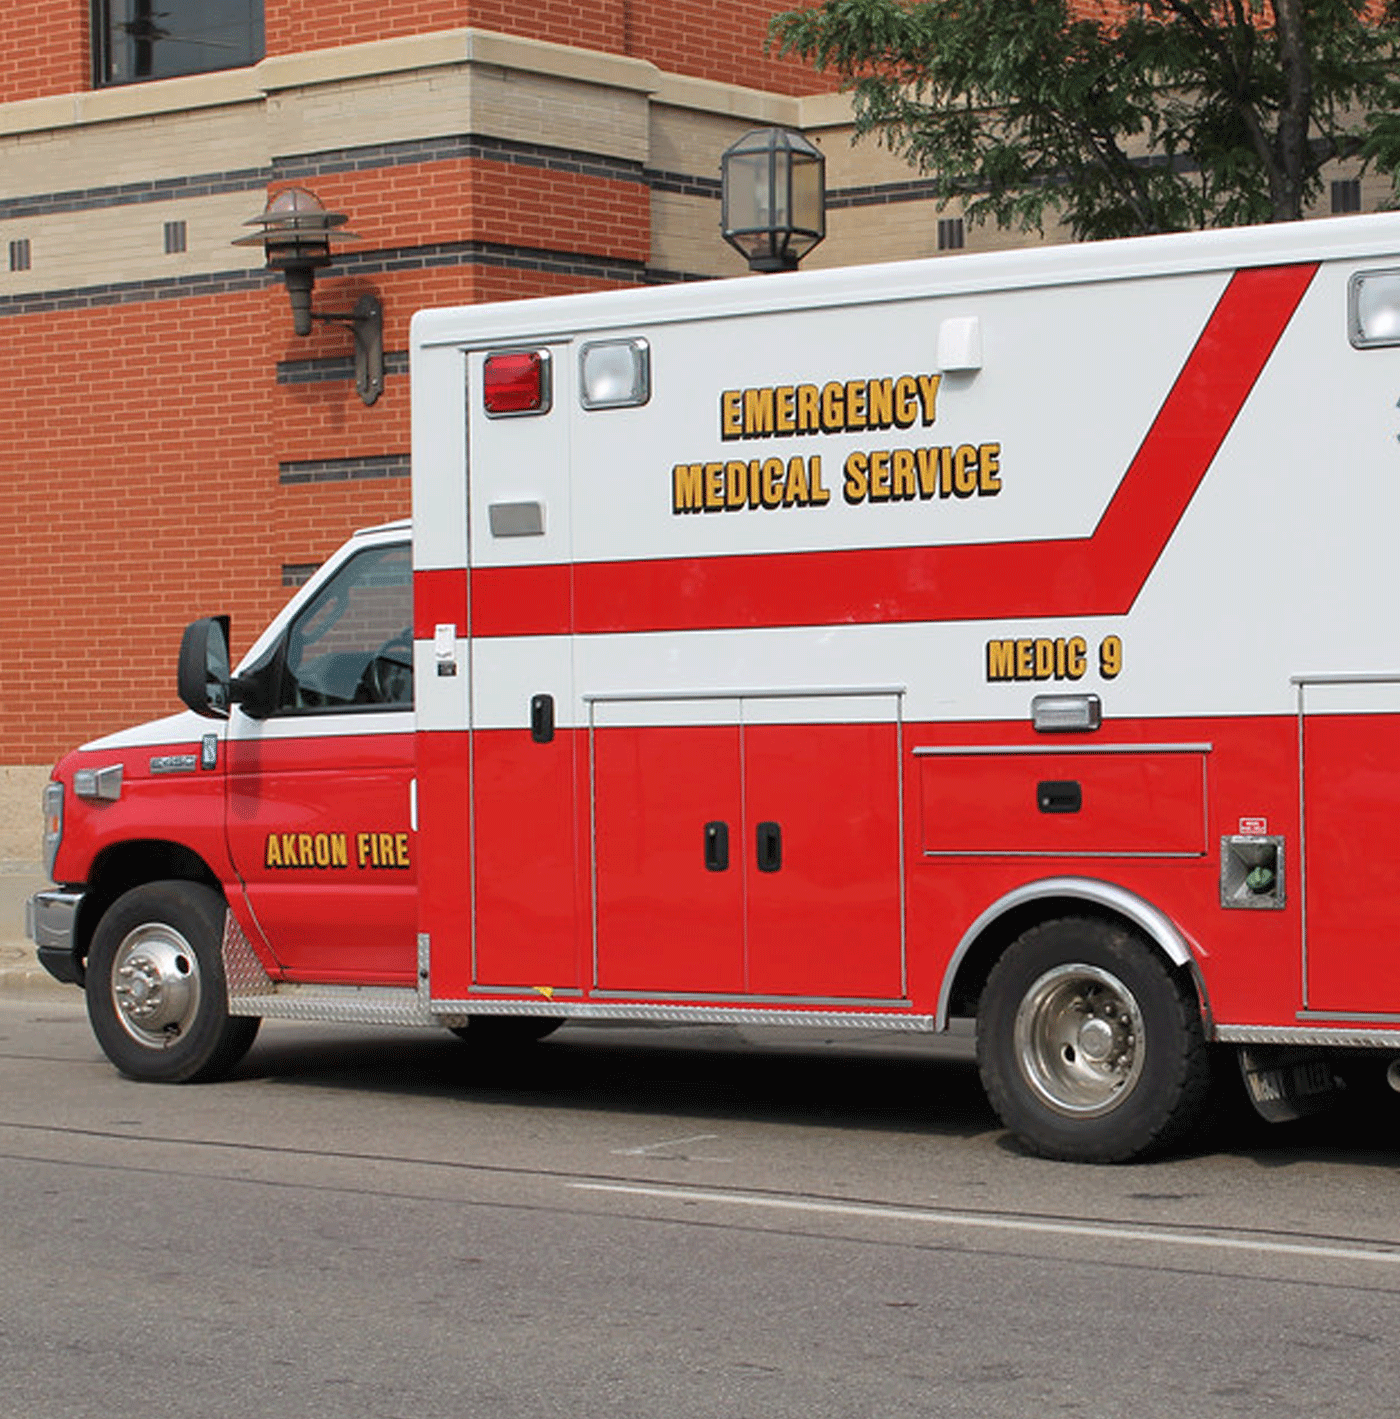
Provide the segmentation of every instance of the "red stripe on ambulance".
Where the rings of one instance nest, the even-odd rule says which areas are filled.
[[[1196,491],[1318,269],[1313,263],[1240,270],[1225,289],[1096,529],[1085,538],[981,544],[578,563],[573,569],[573,628],[568,624],[567,565],[479,568],[472,571],[472,631],[477,636],[610,633],[727,628],[1121,614],[1130,608]]]

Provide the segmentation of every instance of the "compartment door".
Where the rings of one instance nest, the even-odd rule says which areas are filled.
[[[1301,687],[1302,772],[1303,776],[1306,1006],[1310,1010],[1379,1015],[1400,1013],[1400,749],[1400,681],[1310,684]]]
[[[485,352],[468,355],[468,485],[471,773],[472,794],[471,863],[461,863],[461,880],[473,882],[472,982],[476,987],[576,994],[581,985],[585,938],[580,926],[579,754],[582,748],[573,700],[572,515],[570,480],[570,412],[575,403],[574,362],[566,345],[539,351],[551,368],[551,406],[543,412],[505,417],[488,416],[483,399]]]
[[[757,1002],[900,999],[905,990],[897,696],[794,695],[681,700],[637,699],[594,703],[592,736],[596,983],[601,992],[724,996]]]
[[[593,836],[595,857],[595,981],[599,991],[737,995],[744,989],[743,895],[744,891],[744,838],[741,811],[741,743],[738,700],[635,701],[594,703],[592,751],[594,782]]]
[[[898,697],[852,695],[744,700],[747,989],[752,995],[832,999],[893,1000],[905,994]]]

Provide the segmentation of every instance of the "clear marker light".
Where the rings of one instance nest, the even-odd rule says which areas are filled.
[[[1353,346],[1360,348],[1400,344],[1400,270],[1359,272],[1350,279],[1348,291],[1349,336]]]
[[[598,341],[583,346],[580,356],[581,402],[586,409],[638,406],[646,403],[650,396],[650,366],[648,342],[640,337],[622,340]]]

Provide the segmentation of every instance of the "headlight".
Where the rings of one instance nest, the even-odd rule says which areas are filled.
[[[50,781],[45,787],[43,794],[43,858],[45,870],[52,880],[55,860],[62,837],[63,825],[64,787],[60,781]]]

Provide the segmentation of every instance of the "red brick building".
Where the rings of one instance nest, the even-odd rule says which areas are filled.
[[[233,613],[235,650],[244,646],[298,582],[353,528],[408,511],[407,327],[419,307],[742,272],[719,235],[719,154],[748,127],[777,123],[803,130],[828,152],[829,234],[808,265],[927,255],[968,245],[1013,244],[1014,235],[964,231],[956,213],[939,213],[918,175],[873,144],[850,148],[848,106],[827,80],[763,50],[773,0],[597,0],[586,6],[547,0],[525,7],[475,0],[12,0],[0,25],[0,327],[8,360],[0,413],[8,523],[0,570],[0,858],[33,859],[37,789],[54,757],[76,741],[174,708],[174,661],[182,624],[213,609]],[[361,234],[316,285],[317,309],[346,310],[366,291],[383,302],[387,377],[383,397],[367,408],[354,390],[351,333],[332,324],[295,337],[286,296],[255,249],[230,245],[278,189],[307,186]]]
[[[237,644],[245,644],[297,581],[353,528],[407,512],[407,324],[416,308],[740,271],[718,234],[717,165],[721,148],[754,123],[802,121],[801,96],[823,87],[811,74],[762,53],[768,7],[759,0],[700,0],[663,6],[617,0],[515,7],[492,0],[218,0],[212,5],[169,0],[15,0],[0,23],[0,319],[11,375],[0,398],[0,434],[10,527],[0,552],[1,814],[18,821],[0,843],[0,858],[29,856],[33,789],[59,751],[83,738],[173,708],[173,660],[183,622],[213,608],[232,612]],[[280,187],[308,186],[362,236],[317,284],[317,308],[346,309],[366,290],[383,301],[387,374],[384,396],[367,408],[354,391],[349,331],[327,325],[298,340],[281,285],[262,271],[262,252],[229,244]]]

